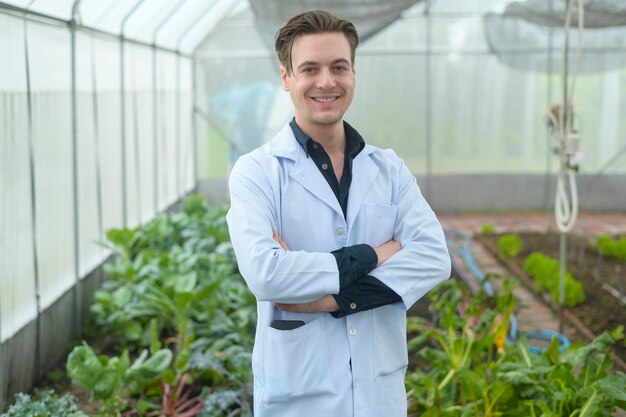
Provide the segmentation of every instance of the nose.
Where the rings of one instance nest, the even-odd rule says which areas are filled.
[[[334,75],[329,68],[325,68],[318,72],[319,74],[317,82],[317,87],[323,89],[330,89],[335,87],[336,83]]]

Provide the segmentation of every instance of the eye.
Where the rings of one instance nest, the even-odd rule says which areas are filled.
[[[335,71],[340,72],[344,72],[349,70],[348,66],[346,65],[339,65],[335,66]]]
[[[303,73],[311,73],[315,72],[316,68],[314,67],[304,67],[302,70]]]

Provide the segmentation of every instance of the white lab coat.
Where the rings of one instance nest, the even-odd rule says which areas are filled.
[[[253,359],[255,417],[407,417],[404,377],[408,360],[406,342],[406,310],[438,283],[450,277],[450,261],[442,229],[430,207],[422,196],[414,177],[394,152],[368,145],[354,158],[346,219],[333,192],[312,160],[308,158],[287,124],[270,142],[239,159],[233,168],[230,179],[231,207],[227,216],[231,238],[241,273],[257,299],[258,319]],[[335,319],[328,313],[303,314],[282,312],[272,306],[272,302],[305,303],[339,291],[338,269],[332,250],[363,242],[375,247],[391,239],[401,242],[403,249],[371,273],[402,297],[401,302]],[[306,324],[294,330],[278,330],[269,326],[273,319],[303,320]],[[285,252],[272,238],[272,230],[278,231],[290,250]]]

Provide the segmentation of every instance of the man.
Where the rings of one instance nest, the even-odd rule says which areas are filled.
[[[230,178],[231,206],[227,219],[240,271],[257,299],[258,320],[253,358],[255,417],[407,417],[404,377],[408,360],[406,345],[406,309],[450,274],[450,261],[441,227],[418,189],[415,179],[394,152],[366,145],[360,134],[342,119],[352,100],[355,86],[354,58],[359,36],[352,24],[320,10],[299,14],[285,23],[275,36],[283,89],[291,94],[296,116],[269,143],[238,159]]]

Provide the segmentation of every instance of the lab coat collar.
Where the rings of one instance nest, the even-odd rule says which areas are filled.
[[[353,161],[352,172],[352,179],[348,199],[347,216],[348,230],[351,230],[353,224],[364,202],[365,197],[368,191],[374,182],[379,172],[379,167],[372,159],[370,155],[374,150],[373,146],[365,145],[362,151],[357,155]]]
[[[311,158],[307,158],[306,154],[297,141],[290,126],[288,122],[268,144],[268,152],[279,158],[286,158],[295,162],[290,175],[306,189],[343,217],[341,206],[330,187]],[[349,192],[347,216],[348,229],[349,231],[362,205],[364,198],[379,172],[379,168],[370,155],[376,148],[366,145],[353,161],[352,172],[352,181]]]
[[[279,133],[268,143],[268,151],[270,154],[280,158],[287,158],[296,161],[299,152],[301,148],[296,139],[288,123],[286,123]]]
[[[302,149],[294,135],[290,125],[286,123],[276,136],[268,143],[268,153],[277,157],[287,158],[296,161],[300,152],[306,157],[306,153]],[[374,148],[366,145],[362,151],[357,156],[357,157],[363,154],[369,154],[373,152]]]

